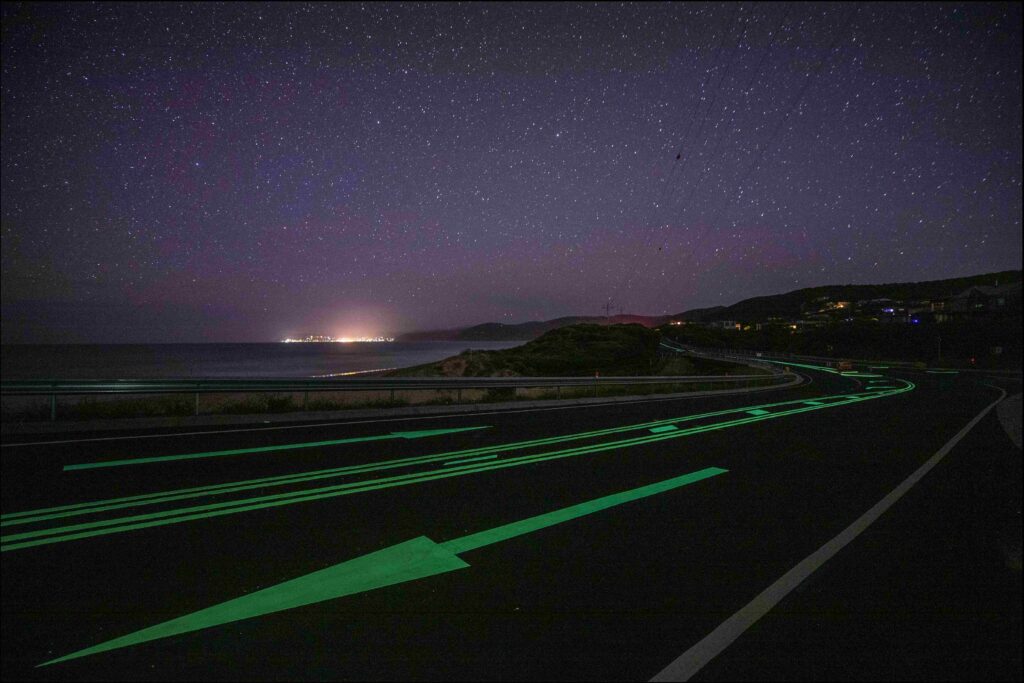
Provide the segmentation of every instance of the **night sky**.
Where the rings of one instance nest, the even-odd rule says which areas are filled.
[[[606,301],[628,313],[664,314],[816,285],[927,280],[1021,267],[1021,4],[421,4],[7,4],[2,5],[2,337],[11,342],[271,341],[300,334],[373,335],[407,330],[600,314]]]

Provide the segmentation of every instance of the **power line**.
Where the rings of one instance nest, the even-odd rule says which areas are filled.
[[[753,174],[759,168],[767,150],[773,146],[783,126],[791,114],[798,106],[809,89],[830,59],[841,38],[846,32],[859,10],[858,6],[854,7],[841,27],[837,30],[825,55],[815,68],[809,72],[803,85],[788,107],[776,126],[768,140],[761,148],[757,157],[737,185],[738,191],[734,196],[726,198],[725,202],[721,204],[707,224],[696,247],[684,254],[684,258],[694,256],[706,237],[722,214],[736,198],[742,195],[743,187]],[[658,295],[659,299],[664,290],[664,286]]]
[[[670,187],[685,146],[685,141],[692,129],[693,122],[703,100],[705,89],[713,71],[714,63],[708,69],[700,88],[701,96],[698,100],[686,132],[681,140],[679,149],[676,155],[669,175],[663,182],[657,201],[649,212],[646,223],[654,223],[653,219],[657,218],[658,209],[665,203],[667,191]],[[632,282],[639,260],[647,251],[650,246],[654,231],[653,225],[647,233],[643,248],[636,252],[632,263],[625,273],[623,279],[613,291],[613,298],[617,298],[623,288],[627,288]],[[731,34],[740,11],[740,4],[738,3],[731,17],[727,30],[723,33],[716,52],[716,63],[720,56],[727,37]]]

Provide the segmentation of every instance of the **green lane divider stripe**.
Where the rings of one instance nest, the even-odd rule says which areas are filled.
[[[753,415],[762,415],[769,414],[769,411],[767,411],[759,409],[754,409],[756,410],[751,410],[747,411],[748,414]]]
[[[389,434],[311,442],[267,446],[176,455],[145,457],[67,465],[62,470],[68,471],[183,460],[271,452],[275,451],[290,450],[397,439],[414,439],[490,428],[490,426],[466,427],[408,432],[393,432]]]
[[[804,401],[805,404],[819,406],[824,405],[822,402],[818,401],[810,400],[806,400],[808,401]]]
[[[658,436],[642,437],[611,443],[609,447],[623,447],[665,438],[671,438],[743,424],[766,418],[762,416],[702,426]],[[563,451],[557,451],[553,453],[543,453],[538,455],[506,461],[507,462],[533,461],[536,457],[543,459],[550,457],[560,457],[563,453],[572,454],[591,453],[595,446],[585,446]],[[871,395],[856,394],[840,403],[836,402],[823,406],[815,406],[814,409],[824,407],[832,407],[860,400],[867,400],[881,397],[888,394],[879,393]],[[187,508],[186,510],[208,509],[212,507],[225,507],[242,504],[247,501],[243,500],[193,508]],[[90,523],[90,527],[115,524],[124,521],[125,517],[120,520],[112,520]],[[310,493],[309,490],[267,497],[265,499],[289,496],[300,496]],[[184,510],[173,510],[153,514],[163,516],[181,514]],[[804,411],[790,411],[771,414],[769,417],[777,417]],[[333,475],[315,475],[305,477],[306,480],[321,478],[326,478]],[[418,476],[422,473],[413,473],[405,475],[400,475],[398,479]],[[28,533],[38,535],[56,532],[43,530]],[[914,386],[909,383],[907,387],[892,393],[899,393],[910,390]],[[235,487],[239,490],[246,488],[260,488],[259,483],[244,487]],[[344,487],[358,486],[366,482],[357,482],[352,484],[340,485]],[[340,487],[326,487],[326,489],[313,489],[312,491],[332,490]],[[177,498],[195,497],[195,494],[186,494]],[[15,540],[10,536],[3,536],[0,540]],[[108,506],[108,510],[127,506],[121,505],[119,506]],[[172,498],[168,497],[158,502],[166,502]],[[77,528],[83,528],[83,525],[73,525]],[[140,515],[129,519],[141,518]],[[449,459],[455,454],[448,454]],[[13,535],[23,537],[25,535]],[[9,522],[14,524],[19,522]]]
[[[364,481],[294,492],[165,511],[15,534],[0,537],[0,551],[5,551],[200,519],[339,496],[354,493],[393,487],[538,462],[621,448],[725,428],[882,397],[911,390],[914,386],[907,381],[907,386],[890,394],[854,395],[842,403],[834,403],[827,406],[812,406],[781,412],[695,427],[670,433],[640,437],[609,443],[574,448],[561,451],[523,456],[487,465],[471,465]],[[48,538],[38,538],[38,536],[64,534]]]
[[[498,457],[497,454],[491,454],[493,455],[480,456],[453,461],[442,463],[446,467],[452,465],[465,464],[463,463],[478,461],[495,459]]]
[[[678,430],[678,427],[674,425],[664,425],[664,426],[652,428],[649,431],[652,433],[661,433]]]
[[[499,542],[629,502],[691,484],[728,471],[713,467],[646,486],[600,498],[438,544],[423,536],[227,601],[43,663],[40,667],[242,620],[377,589],[469,567],[457,554]]]
[[[491,529],[444,542],[441,546],[457,554],[473,550],[529,533],[628,502],[653,495],[722,474],[729,470],[712,467],[685,475],[646,486],[600,498]]]
[[[418,456],[364,464],[267,477],[223,484],[202,486],[45,508],[0,515],[0,526],[33,522],[65,516],[85,514],[124,507],[161,503],[184,498],[233,492],[245,488],[278,484],[285,485],[311,479],[402,467],[445,459],[452,460],[458,457],[521,449],[650,428],[675,423],[744,412],[752,408],[767,408],[801,404],[800,399],[748,407],[734,408],[637,424],[532,440],[422,456]],[[840,394],[824,398],[843,399],[855,394]]]
[[[765,362],[788,366],[799,367],[827,372],[834,374],[839,374],[839,371],[828,367],[801,363],[797,362],[784,361],[761,359],[758,360],[761,362]]]

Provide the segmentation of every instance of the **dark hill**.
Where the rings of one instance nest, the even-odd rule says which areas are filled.
[[[457,376],[474,377],[497,376],[592,376],[596,371],[605,376],[649,374],[658,366],[659,332],[640,325],[613,325],[579,324],[551,330],[540,337],[521,346],[506,350],[488,351],[465,350],[462,354],[434,363],[393,371],[388,375],[401,376]]]
[[[772,317],[791,319],[799,318],[818,298],[827,297],[834,301],[853,301],[886,298],[900,301],[943,299],[959,293],[972,286],[981,285],[1005,284],[1021,280],[1022,272],[1018,270],[998,272],[968,277],[932,281],[870,285],[830,285],[797,290],[783,294],[750,298],[732,305],[690,310],[680,314],[674,318],[697,322],[732,320],[747,322],[762,322]]]
[[[457,341],[515,341],[536,339],[548,331],[578,324],[610,325],[623,324],[637,324],[650,328],[656,327],[668,321],[669,317],[659,316],[644,316],[625,314],[608,317],[594,316],[572,316],[543,321],[532,321],[518,324],[486,323],[465,328],[416,332],[400,335],[397,341],[417,341],[434,340]]]

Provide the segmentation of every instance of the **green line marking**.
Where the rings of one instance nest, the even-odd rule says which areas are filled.
[[[469,567],[458,554],[506,540],[632,501],[661,493],[725,473],[725,469],[712,467],[668,480],[607,496],[438,544],[423,536],[233,599],[37,665],[41,667],[156,640],[398,584]]]
[[[837,374],[840,374],[839,371],[828,367],[788,361],[783,361],[763,359],[758,359],[762,362],[774,363],[779,365],[799,367]]]
[[[763,415],[770,414],[769,411],[758,409],[754,409],[756,410],[748,410],[747,412],[748,414],[758,416]]]
[[[468,427],[404,432],[393,432],[389,434],[322,441],[216,451],[177,455],[137,458],[68,465],[63,468],[64,471],[78,470],[193,459],[289,450],[396,439],[412,439],[491,428],[489,426]]]
[[[649,431],[652,433],[662,433],[667,432],[674,431],[678,430],[678,427],[674,425],[663,425],[663,426],[651,428]]]
[[[735,408],[579,433],[422,456],[416,456],[378,462],[260,478],[222,484],[202,486],[45,508],[0,515],[0,526],[30,523],[50,519],[151,504],[158,504],[189,498],[222,494],[275,485],[288,485],[305,481],[418,465],[440,460],[454,460],[462,457],[529,448],[652,428],[668,424],[743,413],[750,409],[802,405],[801,399]],[[860,394],[838,394],[826,398],[840,400],[849,398]]]
[[[927,370],[926,372],[930,374],[953,374],[951,375],[959,374],[959,371],[953,370]]]
[[[448,541],[440,545],[452,552],[458,554],[503,541],[628,502],[660,493],[728,472],[723,468],[711,467],[702,470],[627,491],[607,496],[491,529]]]
[[[806,403],[804,404],[818,406],[825,405],[825,404],[819,401],[809,400],[803,402]]]
[[[803,406],[791,410],[741,418],[662,434],[641,436],[602,444],[584,446],[502,460],[491,464],[458,465],[449,469],[418,472],[280,494],[189,507],[152,513],[0,536],[0,552],[123,532],[311,501],[458,476],[628,447],[737,426],[780,417],[899,394],[914,389],[913,383],[903,380],[907,385],[889,393],[853,394],[841,401],[822,406],[806,406],[803,401],[795,402]]]
[[[453,461],[442,463],[446,467],[452,465],[459,465],[470,462],[495,459],[499,456],[496,453],[491,455],[474,457]]]

